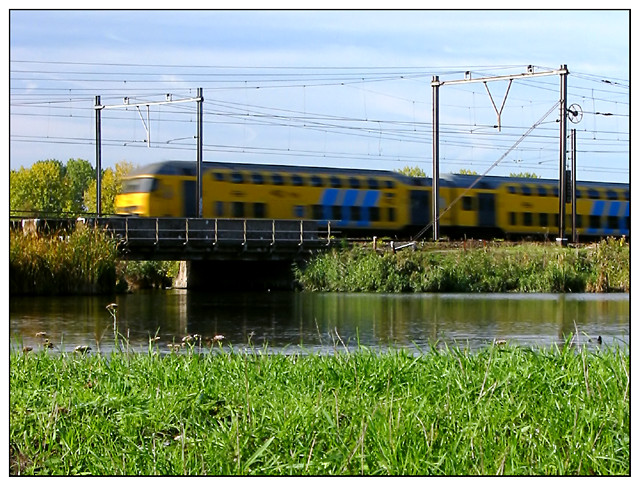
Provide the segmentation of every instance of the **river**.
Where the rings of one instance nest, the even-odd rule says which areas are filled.
[[[434,345],[462,346],[477,349],[499,340],[532,347],[562,344],[572,333],[576,342],[589,346],[629,344],[630,312],[629,294],[362,294],[277,292],[271,293],[202,293],[184,290],[142,291],[114,297],[10,297],[10,330],[11,346],[41,349],[46,338],[54,345],[53,350],[71,351],[78,345],[90,346],[93,352],[111,352],[116,345],[114,323],[119,335],[118,342],[134,351],[148,351],[151,337],[155,348],[169,352],[171,344],[182,343],[185,336],[201,335],[202,349],[210,349],[206,339],[220,336],[213,347],[238,350],[250,348],[278,352],[301,352],[328,353],[363,346],[380,349],[391,347],[425,350]],[[113,314],[105,307],[112,303],[118,304]],[[35,335],[46,332],[46,337]],[[194,349],[200,349],[196,340]]]

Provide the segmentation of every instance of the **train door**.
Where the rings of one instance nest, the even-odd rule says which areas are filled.
[[[478,225],[481,227],[496,227],[495,195],[490,193],[477,193],[478,201]]]
[[[183,183],[183,199],[182,197],[183,205],[183,213],[184,217],[197,217],[196,204],[196,180],[184,180]]]
[[[423,190],[412,190],[410,194],[411,208],[411,225],[418,226],[426,226],[432,219],[430,208],[430,192]]]

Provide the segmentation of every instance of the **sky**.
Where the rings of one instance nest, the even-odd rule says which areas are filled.
[[[100,97],[102,168],[125,160],[137,166],[168,159],[195,160],[197,144],[197,89],[203,89],[203,156],[204,160],[392,170],[417,166],[431,177],[433,154],[433,76],[444,82],[438,89],[440,174],[469,170],[494,175],[528,172],[547,178],[558,178],[560,154],[560,67],[567,65],[567,106],[574,106],[579,119],[567,124],[568,135],[575,128],[578,180],[630,182],[630,12],[626,10],[62,10],[9,10],[9,165],[14,171],[40,160],[82,158],[96,165],[96,96]],[[494,79],[528,72],[549,74],[543,76]],[[446,82],[490,77],[490,81],[450,84]]]

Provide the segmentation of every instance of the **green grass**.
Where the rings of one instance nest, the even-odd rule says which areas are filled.
[[[629,353],[627,349],[607,348],[594,352],[574,348],[534,349],[493,345],[475,353],[464,349],[437,349],[415,355],[405,350],[374,351],[363,348],[351,353],[336,348],[334,355],[272,354],[265,348],[242,353],[223,347],[200,353],[187,349],[178,354],[161,355],[153,348],[141,353],[114,352],[110,355],[12,351],[10,357],[10,473],[25,475],[544,475],[630,475]]]
[[[295,267],[296,277],[302,288],[308,291],[353,292],[628,292],[630,285],[630,255],[628,242],[611,238],[600,243],[576,248],[563,248],[553,244],[522,243],[515,245],[491,244],[470,249],[432,245],[417,251],[404,250],[398,253],[378,252],[360,248],[336,249],[318,255],[305,264]]]

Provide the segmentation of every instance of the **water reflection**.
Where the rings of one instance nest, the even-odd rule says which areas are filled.
[[[181,290],[161,292],[144,292],[116,297],[118,329],[133,349],[147,350],[150,337],[159,336],[158,346],[166,351],[168,343],[181,342],[184,335],[195,334],[206,336],[225,335],[224,343],[237,349],[252,344],[259,347],[266,345],[276,351],[299,351],[300,347],[313,352],[330,352],[343,346],[394,347],[425,348],[437,342],[478,348],[500,338],[524,345],[544,346],[564,342],[566,336],[577,333],[583,343],[589,338],[601,336],[604,344],[629,343],[629,294],[596,295],[590,294],[415,294],[405,295],[289,293],[200,293]],[[100,297],[13,298],[10,303],[10,328],[13,345],[39,346],[42,339],[34,337],[37,332],[45,331],[58,348],[69,350],[80,344],[88,344],[103,351],[113,350],[113,319],[105,307],[115,299]]]

